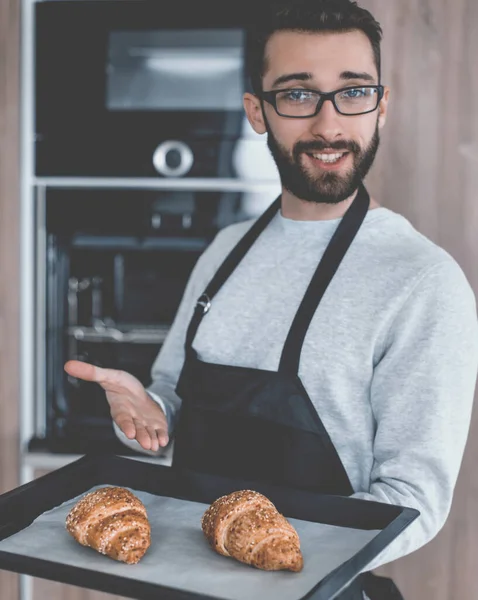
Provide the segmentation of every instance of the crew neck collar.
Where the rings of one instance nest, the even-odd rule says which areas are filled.
[[[286,233],[295,234],[293,233],[307,234],[307,232],[318,232],[325,233],[336,229],[342,217],[324,220],[301,220],[291,219],[283,216],[281,210],[279,210],[275,219],[279,227]],[[362,226],[372,223],[386,216],[390,213],[389,209],[381,206],[369,210],[366,215]]]

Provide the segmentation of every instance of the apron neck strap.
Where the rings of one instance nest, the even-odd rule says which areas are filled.
[[[338,225],[322,257],[291,325],[282,353],[279,366],[279,371],[294,375],[298,375],[301,351],[305,337],[311,321],[328,286],[358,232],[369,209],[370,199],[369,194],[361,182],[355,198]]]
[[[196,304],[194,311],[193,316],[187,331],[185,344],[186,354],[194,353],[192,346],[197,330],[204,315],[208,312],[213,298],[266,227],[280,208],[281,196],[279,196],[265,211],[256,221],[231,251],[219,268],[203,293],[199,298]]]

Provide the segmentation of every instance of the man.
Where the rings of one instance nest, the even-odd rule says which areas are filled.
[[[373,162],[387,114],[389,89],[380,82],[380,26],[371,15],[349,0],[298,0],[272,7],[248,40],[248,62],[254,93],[244,94],[245,113],[256,132],[265,133],[281,177],[282,195],[258,221],[236,224],[221,231],[199,260],[190,279],[170,333],[152,369],[153,382],[148,392],[132,375],[71,361],[65,367],[69,374],[99,383],[105,389],[118,435],[155,454],[175,432],[175,463],[229,476],[266,479],[286,485],[418,508],[422,516],[377,559],[370,569],[413,551],[435,536],[447,517],[468,431],[478,362],[478,332],[474,296],[460,268],[446,252],[423,237],[402,217],[371,200],[362,182]],[[363,585],[370,597],[399,598],[398,590],[380,591],[380,583],[365,579],[346,598],[361,598]]]

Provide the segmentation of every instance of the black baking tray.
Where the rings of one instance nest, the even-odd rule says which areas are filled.
[[[267,496],[286,517],[356,529],[379,530],[378,534],[349,560],[345,562],[316,584],[308,593],[297,600],[330,600],[354,580],[378,554],[418,517],[419,512],[414,509],[369,501],[297,490],[251,481],[225,478],[147,463],[112,455],[104,456],[90,455],[0,496],[0,541],[27,527],[43,513],[99,485],[105,484],[127,487],[161,496],[210,504],[219,497],[239,489],[254,489]],[[217,600],[217,596],[211,596],[67,565],[8,552],[0,550],[0,568],[37,577],[143,600],[189,600],[194,599]]]

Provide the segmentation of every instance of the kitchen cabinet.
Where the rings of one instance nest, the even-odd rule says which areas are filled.
[[[122,597],[76,587],[40,579],[32,578],[32,600],[119,600],[129,600]]]

